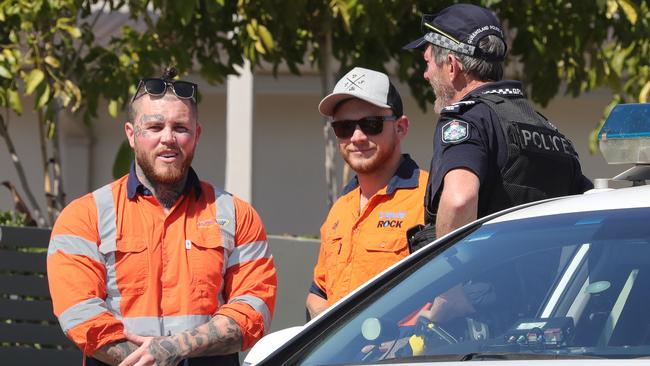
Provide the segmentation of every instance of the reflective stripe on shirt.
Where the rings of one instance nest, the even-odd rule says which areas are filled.
[[[65,310],[59,317],[59,322],[64,333],[67,334],[68,330],[104,312],[108,311],[105,301],[96,297],[94,297],[76,304]]]
[[[48,257],[58,251],[71,255],[80,255],[88,257],[98,262],[103,262],[103,259],[100,254],[96,243],[75,235],[55,235],[50,241],[48,248]]]
[[[268,307],[265,302],[261,299],[257,297],[250,295],[243,295],[234,298],[229,301],[230,304],[238,302],[243,302],[249,305],[259,313],[262,315],[264,322],[264,329],[267,333],[270,327],[271,316]]]
[[[211,315],[182,315],[180,316],[146,317],[129,317],[121,319],[126,329],[141,336],[166,336],[193,329],[210,321]]]
[[[257,241],[235,247],[228,259],[227,268],[246,262],[252,261],[265,258],[273,258],[269,250],[268,243],[265,239],[264,241]]]
[[[116,239],[116,214],[114,201],[111,184],[108,184],[94,191],[93,194],[97,206],[98,230],[100,240],[99,251],[104,255],[103,261],[105,266],[106,276],[106,290],[107,296],[106,301],[108,308],[116,317],[121,318],[121,313],[120,302],[122,297],[117,282],[115,261],[115,257],[117,248]]]
[[[222,244],[224,248],[224,255],[222,271],[223,278],[225,278],[225,274],[227,267],[226,265],[235,246],[236,214],[232,195],[229,193],[213,185],[216,204],[216,211],[215,215],[220,228],[220,231],[222,239]],[[222,281],[217,292],[217,308],[223,305],[225,301],[223,293],[224,285],[224,281]]]

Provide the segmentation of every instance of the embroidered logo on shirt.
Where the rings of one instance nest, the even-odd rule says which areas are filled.
[[[385,228],[389,227],[396,228],[402,228],[403,219],[405,219],[407,213],[404,211],[397,212],[379,212],[379,218],[377,228]]]
[[[229,220],[227,219],[221,218],[217,218],[216,221],[220,226],[225,226],[229,224]]]
[[[329,228],[327,235],[334,235],[339,224],[339,220],[336,220],[333,225]]]
[[[468,139],[469,137],[469,132],[468,123],[460,120],[453,120],[445,124],[442,128],[442,143],[459,143]]]
[[[218,222],[217,219],[211,218],[213,219],[209,219],[198,221],[197,223],[197,227],[205,227],[214,225],[219,223]]]

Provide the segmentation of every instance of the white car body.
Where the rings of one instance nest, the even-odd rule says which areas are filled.
[[[650,186],[642,186],[611,190],[598,190],[593,193],[550,200],[544,202],[525,205],[493,215],[483,220],[483,227],[494,224],[532,218],[565,214],[587,212],[591,213],[603,210],[645,208],[650,207]],[[409,259],[405,258],[380,274],[331,307],[324,313],[304,326],[289,328],[266,336],[251,349],[243,363],[248,366],[256,365],[285,344],[303,336],[313,323],[318,322],[321,318],[338,311],[346,301],[360,292],[374,285],[395,268],[404,267]],[[552,363],[557,366],[572,365],[591,365],[650,364],[650,360],[593,359],[585,360],[574,360],[558,359],[550,362],[546,360],[517,360],[517,364],[536,365]],[[453,233],[439,239],[418,251],[424,251],[458,232],[462,232],[464,228],[460,228]],[[504,361],[494,360],[489,365],[513,365],[512,361]],[[392,364],[399,365],[408,365],[413,363],[400,363],[397,358]],[[463,364],[460,362],[443,362],[449,365]],[[420,365],[429,363],[416,362]],[[650,217],[647,224],[650,225]]]

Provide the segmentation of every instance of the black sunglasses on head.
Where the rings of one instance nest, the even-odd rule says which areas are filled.
[[[190,99],[196,104],[196,93],[198,88],[197,84],[191,82],[178,80],[169,80],[157,78],[144,78],[139,81],[137,89],[132,99],[131,103],[142,94],[140,94],[140,90],[142,89],[148,94],[155,96],[159,96],[164,95],[168,87],[170,87],[173,93],[180,99]]]
[[[396,120],[398,117],[394,115],[388,116],[373,116],[367,117],[357,120],[340,120],[331,122],[331,125],[336,136],[341,139],[346,139],[352,137],[357,125],[365,135],[372,136],[380,134],[383,130],[383,122],[386,121]]]

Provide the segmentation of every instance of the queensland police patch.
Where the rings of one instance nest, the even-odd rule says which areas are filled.
[[[468,123],[460,120],[452,120],[444,125],[442,128],[442,143],[458,143],[467,140],[469,137],[469,130]]]

